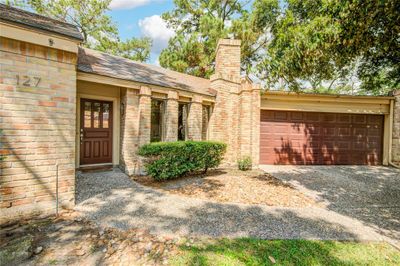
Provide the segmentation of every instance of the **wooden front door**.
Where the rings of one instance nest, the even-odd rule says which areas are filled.
[[[88,99],[81,99],[81,108],[80,112],[81,116],[80,135],[80,165],[91,164],[112,163],[112,128],[113,124],[112,117],[112,102]]]

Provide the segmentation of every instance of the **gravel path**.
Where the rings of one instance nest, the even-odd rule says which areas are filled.
[[[297,208],[271,207],[260,205],[232,204],[225,204],[167,194],[138,184],[132,181],[118,169],[111,172],[78,174],[77,197],[81,202],[76,206],[76,210],[81,212],[83,216],[92,220],[103,226],[117,227],[121,229],[136,228],[148,228],[152,233],[161,234],[189,235],[219,237],[256,237],[266,239],[330,239],[367,241],[368,240],[385,240],[382,236],[369,227],[356,220],[322,208]]]
[[[288,182],[293,185],[300,191],[309,196],[325,204],[327,209],[358,220],[371,227],[380,233],[395,240],[400,241],[400,170],[392,167],[376,166],[282,166],[266,165],[260,167],[265,171],[280,179]]]

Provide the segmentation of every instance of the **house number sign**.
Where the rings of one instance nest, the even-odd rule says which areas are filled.
[[[18,75],[16,75],[17,81],[17,85],[20,85],[28,87],[38,87],[39,84],[41,80],[41,78],[36,76]]]

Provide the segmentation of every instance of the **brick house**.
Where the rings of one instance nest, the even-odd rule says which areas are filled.
[[[5,157],[1,163],[0,198],[1,223],[20,216],[54,211],[57,174],[59,179],[59,200],[62,207],[71,208],[74,204],[75,182],[75,170],[82,167],[97,165],[112,165],[120,168],[128,174],[138,173],[141,167],[140,160],[136,154],[138,147],[152,141],[199,140],[218,140],[229,144],[224,164],[234,166],[239,158],[250,156],[255,166],[259,164],[360,164],[377,165],[400,164],[400,92],[387,97],[299,94],[283,92],[260,92],[260,86],[240,74],[240,40],[220,39],[217,49],[215,73],[210,79],[200,78],[80,47],[82,38],[75,26],[0,4],[0,56],[1,152]]]

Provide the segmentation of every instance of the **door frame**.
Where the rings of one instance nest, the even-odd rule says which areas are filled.
[[[342,95],[308,94],[302,94],[283,92],[268,92],[261,96],[260,111],[263,110],[314,112],[342,113],[359,114],[375,114],[384,116],[383,127],[382,165],[387,166],[391,162],[392,150],[393,116],[393,107],[394,97],[384,96],[358,96]]]
[[[120,107],[119,109],[120,103],[120,99],[116,97],[101,96],[97,95],[85,94],[79,94],[79,92],[77,96],[76,127],[76,137],[75,135],[76,143],[76,165],[78,169],[80,166],[80,131],[81,117],[80,113],[81,103],[81,99],[87,99],[105,101],[109,101],[113,103],[113,108],[112,112],[113,112],[112,118],[113,124],[112,123],[113,128],[112,133],[112,165],[115,166],[119,165],[120,143]],[[96,164],[99,165],[105,165],[103,164]],[[89,166],[88,164],[84,166]]]

